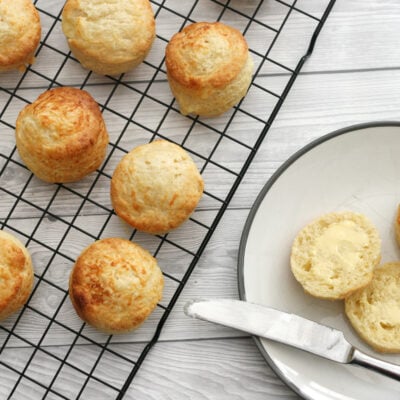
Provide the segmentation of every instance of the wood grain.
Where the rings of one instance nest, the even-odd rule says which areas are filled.
[[[126,395],[125,399],[185,399],[189,398],[200,399],[216,398],[227,399],[242,399],[246,392],[246,398],[258,399],[272,398],[282,400],[294,399],[298,397],[281,382],[277,380],[256,348],[252,339],[243,337],[234,339],[224,338],[198,341],[166,342],[158,343],[152,350],[148,358],[136,377],[134,383]],[[77,383],[83,383],[99,355],[99,350],[94,346],[76,346],[77,354],[70,354],[64,365],[41,352],[36,355],[26,373],[25,381],[35,399],[44,392],[43,388],[29,381],[30,378],[46,386],[52,381],[60,364],[62,373],[55,379],[49,398],[57,398],[55,392],[73,399],[77,394]],[[130,363],[121,359],[107,351],[102,357],[102,362],[97,365],[89,382],[84,391],[84,398],[106,400],[115,395],[115,390],[98,382],[100,380],[112,386],[120,385],[129,372]],[[17,371],[24,367],[25,359],[29,356],[26,349],[14,349],[12,359],[5,359]],[[129,343],[128,345],[111,345],[110,349],[117,354],[122,352],[129,358],[135,358],[140,348]],[[3,381],[8,383],[0,387],[0,395],[5,396],[14,382],[15,376],[10,370],[0,365]],[[46,352],[61,356],[64,349],[47,347]],[[18,389],[17,395],[23,395],[22,388]],[[113,368],[108,367],[112,362]]]
[[[0,354],[0,398],[6,398],[26,366],[25,375],[17,386],[13,399],[42,399],[48,385],[68,398],[76,398],[82,385],[86,385],[82,398],[110,399],[114,397],[112,386],[120,386],[131,370],[132,364],[154,333],[163,309],[159,307],[140,329],[129,335],[113,337],[105,352],[93,342],[104,343],[110,338],[86,327],[75,344],[76,334],[83,326],[70,304],[66,293],[71,266],[83,247],[99,237],[120,236],[133,239],[156,254],[163,271],[167,274],[165,295],[161,305],[167,306],[185,272],[250,151],[278,99],[262,87],[280,96],[291,74],[275,62],[279,62],[293,68],[305,49],[304,35],[315,27],[316,21],[303,13],[318,17],[328,1],[298,0],[268,61],[262,64],[260,55],[264,54],[287,13],[287,6],[277,1],[267,0],[263,2],[230,0],[221,20],[245,31],[259,74],[239,110],[211,120],[185,118],[179,114],[167,85],[163,56],[166,42],[185,22],[186,15],[191,20],[214,20],[222,13],[225,2],[202,0],[195,3],[173,0],[152,2],[157,18],[157,38],[146,62],[120,79],[101,77],[84,70],[69,54],[60,23],[49,14],[58,15],[64,2],[40,0],[36,3],[42,17],[44,45],[40,49],[36,62],[21,81],[21,72],[0,74],[0,155],[0,170],[7,165],[1,176],[0,220],[28,246],[35,264],[37,289],[18,322],[16,315],[1,324],[0,344],[7,340],[7,346]],[[202,297],[237,297],[237,256],[241,233],[249,211],[260,190],[276,170],[294,153],[313,140],[342,127],[374,120],[400,120],[400,54],[397,50],[399,39],[400,2],[393,0],[338,0],[310,58],[306,63],[205,250],[162,331],[159,342],[150,352],[127,395],[126,399],[294,399],[298,397],[281,382],[262,357],[252,339],[236,331],[185,317],[182,310],[186,300]],[[46,184],[31,176],[15,152],[14,127],[18,112],[48,87],[60,84],[80,87],[83,83],[99,103],[110,133],[109,156],[100,175],[94,174],[77,183],[60,186]],[[169,235],[160,249],[162,238],[136,233],[112,213],[109,195],[109,181],[116,164],[126,151],[151,139],[153,131],[185,146],[192,154],[206,181],[206,193],[191,221]],[[60,398],[50,391],[45,399]],[[263,25],[251,20],[254,12]],[[45,350],[33,351],[37,343]],[[15,333],[8,339],[9,329]],[[84,383],[92,371],[93,377]]]

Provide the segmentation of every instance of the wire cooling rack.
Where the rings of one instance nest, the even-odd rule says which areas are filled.
[[[27,246],[32,256],[35,269],[35,286],[29,301],[22,311],[2,322],[0,329],[0,398],[24,399],[29,392],[29,399],[101,399],[122,398],[134,379],[148,352],[158,339],[163,326],[234,193],[268,131],[305,61],[312,51],[316,39],[335,1],[289,0],[242,1],[190,0],[153,0],[152,5],[156,16],[157,36],[151,52],[145,62],[133,71],[119,77],[102,77],[84,70],[69,52],[61,28],[62,1],[36,0],[35,4],[40,13],[43,30],[35,64],[23,72],[2,73],[0,80],[0,228],[13,233]],[[69,272],[73,263],[84,247],[98,238],[118,236],[136,241],[156,256],[165,276],[164,298],[144,325],[132,334],[120,336],[106,336],[85,325],[74,313],[67,294]],[[55,86],[75,86],[89,91],[100,105],[110,134],[110,142],[106,159],[100,170],[79,182],[71,184],[53,185],[42,183],[27,170],[16,152],[14,135],[15,121],[19,111],[44,91]],[[189,22],[219,20],[236,27],[245,34],[255,65],[255,74],[247,96],[239,105],[221,117],[210,119],[181,116],[167,84],[163,55],[168,39]],[[153,236],[135,232],[119,220],[113,212],[109,197],[109,185],[113,170],[121,157],[135,146],[163,137],[181,145],[191,154],[202,173],[206,186],[205,194],[193,216],[179,229],[164,236]],[[300,37],[293,35],[293,24],[301,24],[304,34]],[[236,155],[235,165],[224,162],[227,153]],[[246,128],[250,125],[258,128],[249,132]]]

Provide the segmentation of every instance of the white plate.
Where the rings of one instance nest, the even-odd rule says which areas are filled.
[[[400,364],[400,355],[383,355],[374,352],[358,338],[344,316],[343,303],[319,300],[305,294],[290,272],[289,258],[292,241],[300,229],[311,220],[325,213],[340,210],[350,210],[363,213],[377,226],[382,239],[382,262],[400,260],[400,251],[395,241],[393,225],[397,206],[400,201],[400,123],[379,123],[354,126],[329,134],[305,147],[286,162],[274,175],[261,192],[249,216],[243,234],[239,254],[239,284],[241,298],[297,314],[310,319],[342,330],[351,343],[370,354]],[[256,339],[260,349],[267,361],[276,372],[289,386],[306,399],[400,400],[400,383],[360,367],[338,364],[284,345],[265,340]]]

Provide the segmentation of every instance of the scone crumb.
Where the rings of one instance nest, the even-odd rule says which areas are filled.
[[[363,340],[376,350],[380,352],[395,353],[400,353],[400,262],[389,262],[375,269],[371,283],[363,289],[359,289],[350,296],[345,299],[345,312],[350,322],[355,330]]]

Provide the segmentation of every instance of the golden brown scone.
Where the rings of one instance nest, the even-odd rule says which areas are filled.
[[[157,140],[137,147],[124,156],[114,171],[111,183],[111,199],[116,214],[132,226],[138,230],[154,234],[162,234],[178,227],[191,215],[203,194],[204,182],[195,164],[187,152],[179,146],[165,140]]]
[[[34,54],[40,40],[41,34],[41,26],[39,14],[31,0],[0,0],[0,72],[16,69],[25,69],[26,65],[34,63]]]
[[[155,37],[155,18],[149,0],[110,0],[101,2],[89,0],[67,0],[62,13],[62,28],[72,52],[84,67],[102,75],[112,75],[124,73],[141,63],[147,55]]]
[[[97,169],[104,159],[108,142],[108,135],[102,115],[98,105],[88,92],[74,88],[60,87],[43,92],[32,104],[26,106],[19,114],[16,124],[16,143],[20,156],[30,170],[39,178],[47,182],[69,182],[78,180]]]
[[[400,262],[392,262],[384,264],[380,267],[375,269],[373,278],[370,284],[366,287],[357,291],[345,300],[345,312],[350,322],[361,338],[376,350],[381,352],[400,353]]]
[[[102,331],[111,334],[123,333],[128,332],[136,328],[145,321],[161,299],[164,282],[162,273],[155,258],[137,244],[121,238],[107,238],[95,242],[86,248],[77,259],[70,276],[69,293],[71,301],[77,313],[85,322]]]
[[[15,237],[9,233],[0,230],[0,319],[1,321],[20,309],[27,301],[32,290],[34,273],[31,258],[29,253],[25,246]]]
[[[320,298],[333,300],[345,298],[355,291],[369,284],[372,278],[374,268],[378,265],[381,257],[381,241],[377,230],[374,226],[364,215],[348,211],[335,212],[321,216],[303,228],[296,237],[293,243],[290,261],[292,271],[296,279],[310,295]]]
[[[172,92],[178,102],[182,115],[195,114],[209,117],[222,114],[236,104],[245,96],[251,82],[253,70],[253,62],[249,53],[246,41],[242,34],[236,29],[219,22],[199,22],[186,26],[183,30],[172,37],[166,48],[166,64],[168,81]]]

